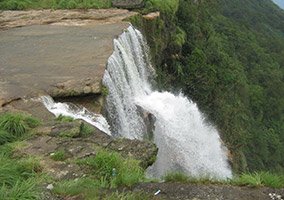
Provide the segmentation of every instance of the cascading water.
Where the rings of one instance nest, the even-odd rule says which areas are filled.
[[[108,122],[106,120],[102,115],[93,113],[87,110],[86,108],[77,106],[75,104],[69,103],[55,103],[53,99],[49,96],[42,96],[40,100],[41,101],[42,101],[46,108],[57,117],[60,115],[67,116],[76,119],[81,119],[92,125],[96,127],[100,130],[109,135],[111,135],[109,128]]]
[[[149,174],[156,177],[159,177],[170,171],[182,171],[190,175],[199,177],[203,176],[220,179],[230,178],[232,174],[226,158],[226,148],[222,147],[220,138],[215,128],[207,124],[202,115],[195,104],[182,95],[176,96],[167,92],[160,93],[152,90],[148,79],[153,71],[147,56],[147,46],[140,32],[132,27],[129,27],[119,38],[114,40],[114,52],[109,59],[103,80],[104,85],[108,86],[109,92],[107,99],[107,107],[108,117],[113,133],[124,137],[142,139],[147,130],[144,120],[141,113],[142,109],[154,115],[156,119],[155,123],[154,140],[159,149],[157,160],[153,166],[149,168]]]

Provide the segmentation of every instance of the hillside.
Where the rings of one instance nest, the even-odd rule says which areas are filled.
[[[158,71],[159,75],[157,79],[162,88],[169,87],[176,91],[180,89],[197,103],[201,109],[219,129],[223,139],[233,155],[233,167],[235,171],[262,170],[283,171],[284,155],[283,143],[284,139],[284,84],[283,80],[284,62],[284,12],[269,0],[262,0],[258,1],[246,0],[229,1],[225,0],[213,1],[190,1],[180,0],[178,8],[170,18],[168,13],[164,15],[164,20],[177,30],[169,37],[174,37],[182,33],[187,34],[179,50],[175,48],[179,45],[168,45]]]
[[[218,199],[280,199],[284,198],[284,11],[270,0],[130,0],[0,0],[0,91],[0,200],[34,199],[53,200],[93,200],[98,199],[113,200]],[[124,10],[115,8],[113,2],[137,2],[136,6]],[[150,48],[144,42],[145,37]]]

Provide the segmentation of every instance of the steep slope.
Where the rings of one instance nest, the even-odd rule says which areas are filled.
[[[167,53],[158,69],[158,82],[165,87],[172,87],[176,90],[181,88],[185,94],[197,102],[200,108],[208,115],[210,120],[220,129],[224,141],[233,155],[233,166],[235,171],[252,170],[270,170],[283,171],[284,151],[283,147],[284,141],[284,84],[283,80],[284,52],[284,12],[270,0],[241,0],[231,1],[227,0],[211,1],[202,1],[180,0],[178,9],[174,17],[168,17],[162,11],[162,20],[167,21],[166,25],[169,30],[173,30],[172,23],[176,25],[174,33],[186,32],[186,37],[181,52],[168,45]]]

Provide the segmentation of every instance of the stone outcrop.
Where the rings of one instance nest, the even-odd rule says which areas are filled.
[[[131,9],[138,8],[142,8],[144,5],[144,0],[112,0],[112,5],[115,7],[122,8]]]
[[[4,11],[0,13],[0,107],[16,99],[21,99],[35,97],[42,95],[49,95],[55,97],[82,96],[93,94],[100,94],[101,90],[101,83],[105,68],[109,57],[113,51],[113,39],[119,35],[129,26],[128,22],[122,20],[137,13],[126,10],[112,9],[107,10],[95,10],[81,11],[66,10],[18,11]]]
[[[77,121],[70,122],[55,122],[39,127],[33,131],[37,134],[37,136],[25,142],[24,147],[15,152],[20,156],[31,155],[42,158],[40,160],[43,170],[57,179],[66,179],[80,177],[84,175],[84,171],[75,163],[71,161],[75,161],[74,160],[92,156],[96,156],[98,149],[104,148],[109,150],[118,152],[125,157],[130,157],[140,161],[141,167],[145,168],[154,163],[157,152],[157,148],[153,143],[145,141],[131,140],[121,138],[117,139],[111,137],[103,133],[96,129],[95,128],[89,136],[79,137],[80,127],[83,122]],[[56,161],[52,159],[52,155],[59,151],[63,151],[65,156],[64,160],[60,161]]]

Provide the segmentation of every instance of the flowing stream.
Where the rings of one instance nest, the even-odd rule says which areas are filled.
[[[198,109],[196,104],[181,94],[176,96],[168,92],[160,92],[156,91],[151,88],[151,78],[153,77],[154,71],[149,61],[148,54],[148,48],[141,33],[137,30],[130,26],[119,38],[114,40],[114,51],[109,59],[103,80],[103,84],[109,88],[109,94],[106,99],[107,109],[107,118],[111,127],[112,134],[134,139],[143,139],[145,135],[150,134],[146,124],[148,113],[151,113],[155,118],[153,134],[155,142],[159,149],[158,155],[155,164],[148,169],[148,175],[155,177],[161,177],[166,173],[172,171],[180,171],[192,176],[222,179],[230,178],[232,175],[227,159],[227,150],[222,144],[221,140],[217,131],[213,126],[207,123],[202,114]]]
[[[71,103],[63,103],[59,102],[57,103],[49,96],[42,96],[40,100],[41,100],[47,109],[57,117],[60,115],[66,116],[70,117],[74,119],[79,119],[83,120],[92,125],[96,127],[100,130],[109,135],[111,135],[111,132],[110,132],[108,123],[104,117],[100,114],[98,114],[91,112],[84,107],[81,107]]]

